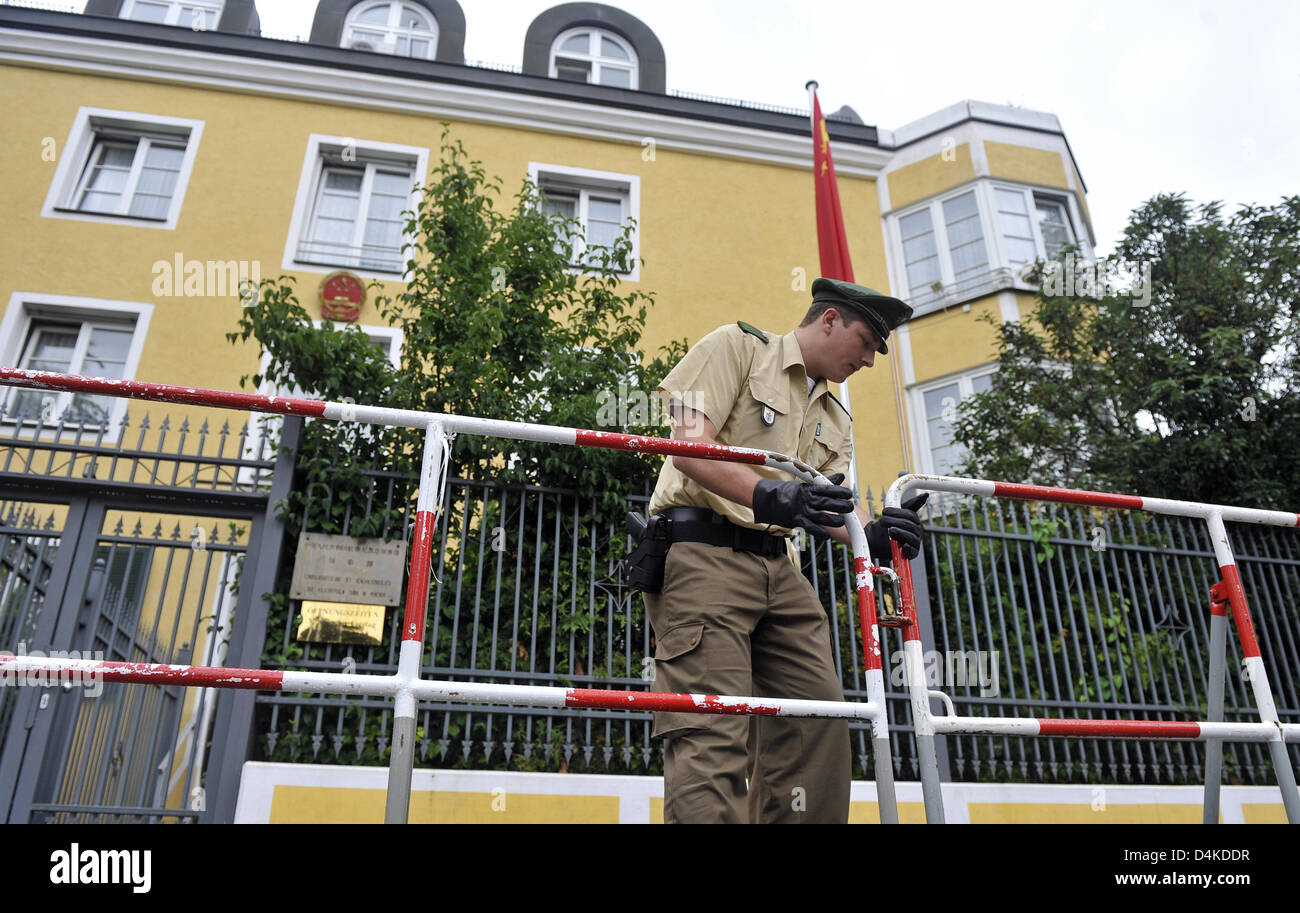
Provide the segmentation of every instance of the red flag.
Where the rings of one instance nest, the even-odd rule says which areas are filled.
[[[843,219],[835,172],[831,154],[828,130],[814,88],[812,123],[814,154],[814,176],[817,230],[819,246],[821,275],[827,278],[853,282],[854,278]]]

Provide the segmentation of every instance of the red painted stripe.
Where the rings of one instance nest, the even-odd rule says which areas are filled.
[[[412,554],[408,582],[402,640],[422,642],[427,608],[429,579],[431,560],[431,547],[436,515],[430,511],[419,511],[417,515],[413,536]]]
[[[1142,509],[1143,499],[1139,497],[1119,494],[1002,482],[994,482],[994,496],[1031,500],[1038,500],[1065,503],[1074,503],[1126,509]]]
[[[1220,567],[1223,577],[1222,586],[1226,589],[1228,598],[1244,657],[1260,657],[1260,651],[1238,570],[1234,564]]]
[[[723,715],[776,715],[780,712],[776,706],[761,704],[724,705],[717,695],[703,695],[703,704],[698,704],[690,694],[678,693],[665,693],[576,688],[566,690],[566,707],[617,709],[630,709],[678,712],[694,712]]]
[[[1103,736],[1165,738],[1197,738],[1202,733],[1198,722],[1082,719],[1039,719],[1040,734],[1045,736],[1056,735],[1080,737]]]
[[[899,574],[899,585],[902,604],[902,610],[908,620],[908,624],[903,628],[905,641],[920,640],[919,626],[916,622],[917,618],[913,581],[910,563],[903,554],[901,545],[891,538],[890,542],[894,569]]]
[[[582,446],[650,453],[657,453],[762,465],[767,460],[764,454],[743,451],[729,446],[695,441],[671,440],[647,436],[577,429],[575,443]]]
[[[1226,617],[1229,613],[1229,608],[1228,603],[1212,601],[1211,610],[1212,616],[1217,616]]]
[[[56,682],[61,674],[65,681],[72,672],[82,677],[96,676],[103,681],[162,685],[166,684],[197,687],[204,686],[232,689],[279,691],[282,687],[284,672],[279,670],[267,670],[214,667],[199,667],[112,661],[104,661],[91,664],[82,664],[70,669],[66,667],[38,667],[41,672],[45,672]],[[9,654],[0,654],[0,664],[10,663],[19,658]],[[30,666],[19,671],[24,675],[38,671]],[[31,659],[22,657],[30,663]]]
[[[882,668],[882,660],[876,625],[877,620],[874,594],[868,587],[862,587],[857,590],[859,613],[859,620],[862,639],[865,668],[869,670]],[[855,573],[859,575],[867,574],[870,563],[865,557],[855,557]]]
[[[314,416],[323,416],[326,403],[320,400],[246,393],[155,383],[121,380],[0,367],[0,383],[27,388],[79,392],[194,405],[241,409],[279,414]]]

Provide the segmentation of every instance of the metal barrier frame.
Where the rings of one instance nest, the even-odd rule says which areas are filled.
[[[394,721],[384,822],[407,823],[414,758],[417,702],[421,700],[560,708],[627,709],[711,714],[863,719],[871,723],[878,804],[882,823],[898,823],[886,710],[883,672],[872,575],[894,573],[871,563],[863,526],[852,512],[846,518],[854,559],[859,617],[862,632],[868,702],[863,703],[743,696],[648,692],[421,680],[420,673],[436,513],[441,501],[451,436],[459,433],[744,463],[778,469],[805,481],[830,484],[819,471],[797,459],[775,452],[713,444],[291,397],[274,396],[0,367],[0,385],[109,396],[418,429],[424,432],[424,444],[397,674],[390,676],[0,656],[0,663],[16,674],[43,672],[99,676],[103,681],[271,691],[378,695],[394,699]]]
[[[1203,722],[1041,718],[959,717],[947,694],[927,688],[911,569],[897,542],[892,543],[904,615],[904,670],[912,711],[927,823],[943,823],[944,813],[934,740],[938,733],[998,734],[1024,737],[1067,736],[1089,738],[1188,739],[1207,742],[1204,824],[1218,823],[1223,740],[1267,742],[1289,823],[1300,824],[1300,798],[1285,742],[1300,742],[1300,724],[1280,722],[1224,521],[1291,527],[1300,526],[1300,514],[1101,492],[910,473],[897,479],[886,492],[885,507],[897,507],[915,490],[942,491],[968,495],[1078,504],[1203,519],[1207,524],[1222,578],[1211,589],[1209,720]],[[1223,722],[1226,638],[1229,611],[1233,616],[1260,723]],[[944,702],[947,713],[934,716],[929,706],[932,698]]]

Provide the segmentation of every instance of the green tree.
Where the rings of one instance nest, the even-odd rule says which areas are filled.
[[[400,366],[395,369],[359,328],[314,327],[287,277],[262,283],[256,300],[243,310],[231,343],[255,341],[266,367],[244,383],[296,387],[319,398],[460,415],[647,434],[664,434],[660,410],[647,408],[658,382],[685,351],[685,342],[673,342],[652,358],[642,350],[641,337],[652,296],[620,282],[632,264],[631,225],[609,247],[585,246],[580,224],[545,212],[536,187],[528,184],[504,203],[502,185],[446,133],[417,211],[408,214],[407,280],[400,294],[375,299],[381,316],[403,333]],[[460,433],[452,446],[450,474],[480,482],[529,483],[579,492],[571,498],[547,497],[544,513],[512,491],[448,497],[449,533],[434,566],[466,567],[476,586],[432,588],[425,662],[442,667],[554,670],[556,677],[630,674],[619,665],[625,647],[640,656],[643,620],[619,614],[599,638],[603,653],[584,664],[586,635],[605,619],[611,570],[623,551],[622,520],[627,494],[640,494],[662,459],[652,455],[493,439]],[[424,432],[309,420],[303,432],[292,493],[280,507],[291,543],[300,531],[400,538],[410,526]],[[469,751],[473,743],[495,752],[491,764],[562,766],[558,737],[540,724],[529,737],[521,714],[510,734],[486,731],[483,714],[442,713],[428,738],[464,740],[444,763],[489,764]],[[273,664],[311,665],[331,662],[324,646],[286,639],[294,621],[285,578],[273,598],[264,660]],[[381,756],[379,715],[363,710],[339,723],[336,763],[372,762]],[[296,715],[275,722],[264,712],[267,756],[312,761],[320,745],[300,734]],[[485,568],[494,606],[533,606],[531,613],[478,612],[477,583]],[[382,472],[403,477],[391,500],[377,474]],[[394,645],[384,644],[363,661],[385,663]],[[503,754],[501,745],[513,740],[538,753]],[[515,566],[538,571],[515,580]]]
[[[1300,402],[1296,369],[1300,294],[1300,197],[1286,197],[1274,206],[1245,206],[1225,217],[1218,202],[1196,207],[1180,195],[1160,195],[1135,210],[1114,254],[1100,262],[1111,280],[1081,270],[1073,251],[1063,251],[1053,263],[1038,262],[1032,274],[1039,294],[1031,319],[999,325],[998,373],[991,389],[960,404],[953,422],[954,437],[967,451],[961,474],[997,479],[1138,492],[1145,495],[1288,509],[1300,503]],[[1094,289],[1061,279],[1070,276],[1093,279]],[[1137,281],[1131,290],[1118,276]]]
[[[543,211],[537,188],[526,182],[507,210],[501,206],[502,185],[444,131],[440,159],[433,168],[417,213],[408,213],[407,234],[418,239],[406,249],[408,278],[401,294],[375,300],[383,318],[403,333],[400,369],[395,369],[357,326],[314,328],[288,277],[264,281],[254,304],[243,310],[232,343],[254,339],[267,362],[264,372],[242,379],[258,386],[265,380],[327,399],[497,419],[658,434],[664,431],[657,409],[625,409],[613,413],[630,419],[621,427],[609,427],[607,403],[618,397],[648,403],[658,381],[685,351],[684,341],[674,342],[649,359],[639,343],[653,296],[640,290],[622,291],[620,274],[631,269],[631,224],[611,246],[582,248],[582,226]],[[629,488],[636,488],[658,468],[655,456],[459,435],[452,451],[452,471],[461,477],[541,484],[603,493],[610,512],[618,510]],[[422,448],[422,431],[375,432],[327,422],[311,422],[305,434],[296,497],[310,512],[310,485],[346,486],[360,470],[376,467],[417,472]],[[349,466],[338,466],[333,456],[343,448],[352,454]],[[581,249],[582,271],[572,269]],[[329,517],[312,517],[325,527]]]

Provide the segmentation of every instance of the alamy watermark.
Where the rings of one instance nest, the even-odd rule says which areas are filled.
[[[979,685],[981,697],[998,697],[1000,692],[999,651],[943,651],[930,650],[923,654],[922,663],[926,686],[932,688],[955,686]],[[904,651],[898,650],[889,655],[890,683],[897,687],[902,687],[906,681]]]
[[[605,389],[598,392],[596,423],[599,428],[654,428],[669,424],[670,410],[660,396],[630,387],[621,381],[616,390]],[[696,404],[702,402],[702,397],[694,391],[685,391],[673,400],[679,402],[689,410],[685,422],[675,422],[688,430],[696,430],[704,413],[696,408]]]
[[[187,260],[181,252],[177,252],[173,260],[158,260],[151,266],[154,277],[151,289],[156,297],[238,297],[246,304],[254,303],[261,280],[261,261],[231,260]]]
[[[1131,298],[1133,307],[1146,307],[1151,301],[1151,262],[1116,260],[1089,261],[1068,253],[1063,261],[1052,261],[1044,264],[1042,276],[1042,293],[1044,297],[1066,296],[1091,298],[1098,300],[1109,297]]]
[[[28,668],[13,661],[23,659],[39,662],[43,660],[62,660],[104,662],[103,651],[51,651],[27,650],[25,643],[19,642],[15,653],[0,650],[0,687],[32,687],[43,688],[63,686],[66,690],[76,686],[86,688],[86,697],[95,698],[102,694],[103,688],[102,672],[97,669],[71,668]]]

